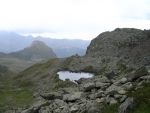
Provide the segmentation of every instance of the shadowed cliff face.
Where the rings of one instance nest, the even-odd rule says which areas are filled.
[[[149,64],[150,62],[150,38],[149,34],[150,31],[146,30],[143,31],[138,29],[128,28],[124,28],[120,29],[118,28],[111,32],[105,32],[99,35],[94,39],[92,41],[90,45],[87,49],[86,56],[91,57],[99,57],[104,58],[102,57],[116,58],[121,59],[128,62],[130,64],[138,65],[142,65]]]

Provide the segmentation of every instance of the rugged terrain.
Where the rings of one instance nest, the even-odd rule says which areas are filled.
[[[12,113],[15,109],[15,113],[80,113],[130,113],[128,112],[137,113],[149,113],[150,111],[149,107],[150,105],[150,65],[150,30],[143,30],[127,28],[118,28],[113,31],[109,32],[105,32],[94,38],[88,48],[85,56],[81,57],[77,55],[68,58],[60,59],[56,58],[52,59],[45,63],[38,63],[23,71],[13,78],[14,83],[17,87],[30,89],[34,98],[35,103],[29,107],[21,107],[18,109],[13,108],[5,113]],[[90,72],[95,73],[95,77],[88,79],[80,79],[74,83],[68,80],[64,81],[60,80],[56,73],[61,70],[68,70],[76,72]]]

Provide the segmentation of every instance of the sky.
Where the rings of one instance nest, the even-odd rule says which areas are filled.
[[[102,32],[107,31],[111,31],[118,27],[121,28],[125,27],[132,28],[146,29],[150,29],[150,0],[0,0],[0,30],[5,31],[13,31],[25,35],[29,35],[38,36],[38,35],[46,37],[57,38],[79,39],[90,40],[94,38]]]

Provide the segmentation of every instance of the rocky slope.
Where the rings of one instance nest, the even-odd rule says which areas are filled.
[[[70,92],[67,90],[60,90],[62,91],[43,93],[39,95],[43,98],[43,100],[29,108],[21,112],[22,113],[100,113],[104,110],[106,105],[111,106],[111,105],[120,104],[119,108],[118,109],[118,113],[126,113],[130,110],[134,108],[135,100],[135,98],[130,96],[128,92],[136,92],[137,90],[141,90],[141,88],[144,88],[143,84],[150,83],[150,76],[146,69],[143,67],[134,72],[129,77],[128,75],[124,77],[117,79],[119,78],[113,79],[108,79],[107,77],[103,76],[96,76],[90,79],[81,79],[77,81],[78,85],[78,90],[74,91],[75,92]],[[148,102],[148,97],[147,100]]]
[[[111,32],[105,32],[97,36],[91,43],[87,50],[86,55],[87,56],[96,57],[100,57],[102,58],[109,57],[111,61],[111,59],[122,59],[122,60],[130,65],[137,66],[145,65],[150,63],[150,38],[149,33],[150,31],[147,30],[143,31],[138,29],[128,28],[121,28],[123,29],[118,28]]]
[[[64,59],[52,59],[45,63],[37,64],[29,68],[22,72],[15,78],[18,82],[18,84],[25,82],[29,84],[29,88],[34,91],[34,96],[39,101],[28,109],[22,108],[23,110],[17,112],[20,113],[82,113],[127,113],[127,111],[133,109],[138,105],[138,109],[143,107],[141,103],[143,100],[145,106],[149,106],[150,104],[149,100],[150,98],[149,88],[150,82],[150,56],[149,58],[150,50],[149,46],[150,44],[150,31],[146,30],[142,31],[142,30],[127,28],[117,29],[111,32],[106,32],[101,34],[93,40],[88,48],[85,56],[81,57],[77,55]],[[56,73],[61,70],[68,70],[78,72],[84,71],[85,72],[91,72],[96,73],[94,77],[90,79],[81,79],[77,81],[78,85],[67,80],[65,81],[59,80],[58,76]],[[103,112],[114,104],[116,109],[114,112],[110,110],[112,112]],[[140,95],[135,95],[138,91]],[[144,89],[145,94],[141,93]],[[147,112],[145,113],[149,113],[148,107],[147,108]],[[138,98],[140,99],[137,103]],[[137,113],[136,111],[132,113]],[[141,113],[143,112],[141,109]]]

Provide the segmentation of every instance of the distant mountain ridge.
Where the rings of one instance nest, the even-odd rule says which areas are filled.
[[[1,47],[0,48],[0,52],[2,52],[6,53],[15,52],[23,49],[31,45],[31,44],[34,40],[38,40],[43,42],[53,49],[57,56],[60,57],[67,57],[75,54],[84,55],[86,51],[87,46],[89,45],[90,41],[75,39],[71,40],[67,39],[55,39],[43,37],[39,37],[41,36],[35,38],[31,36],[23,36],[13,32],[8,32],[0,31],[0,43]]]
[[[32,46],[27,47],[22,50],[8,54],[8,55],[12,57],[19,58],[27,60],[44,60],[50,58],[55,58],[56,56],[56,55],[51,48],[47,46],[44,42],[40,41],[33,41],[31,45]]]
[[[56,58],[57,57],[56,55],[51,48],[47,46],[44,42],[40,41],[33,41],[31,45],[30,46],[25,48],[22,50],[16,52],[8,53],[4,53],[0,52],[0,64],[4,64],[2,65],[6,66],[12,70],[16,72],[21,71],[30,66],[36,63],[44,61],[52,58]]]

